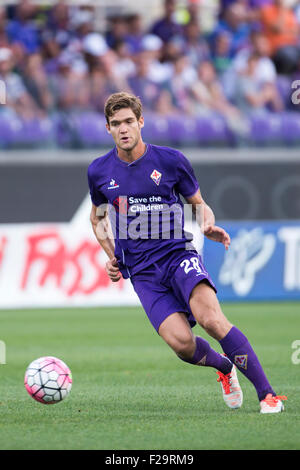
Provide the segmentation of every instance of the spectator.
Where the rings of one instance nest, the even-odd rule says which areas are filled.
[[[24,54],[24,49],[22,45],[16,42],[12,44],[10,40],[9,39],[7,32],[7,28],[8,22],[5,7],[0,7],[0,48],[7,48],[12,50],[16,65],[23,60]]]
[[[261,112],[269,109],[276,112],[279,112],[283,110],[283,103],[275,87],[271,84],[267,82],[261,82],[258,77],[259,77],[258,71],[260,56],[254,51],[248,58],[244,68],[237,74],[236,86],[235,101],[237,105],[242,111],[247,113],[252,112]]]
[[[212,48],[212,62],[217,73],[221,79],[222,79],[227,70],[229,69],[233,58],[231,54],[231,47],[232,37],[230,33],[225,30],[221,31],[215,36],[214,41]]]
[[[141,50],[141,45],[143,38],[145,34],[144,32],[143,23],[141,15],[137,14],[131,14],[127,19],[128,32],[126,42],[129,48],[130,54],[134,54]]]
[[[56,72],[58,68],[58,59],[61,52],[61,48],[59,44],[56,40],[55,36],[49,29],[42,34],[41,41],[41,52],[43,59],[44,68],[47,74],[52,74]]]
[[[259,81],[266,82],[274,83],[277,75],[276,70],[270,56],[271,51],[270,50],[269,43],[264,36],[260,30],[254,29],[251,33],[249,45],[238,53],[234,59],[233,65],[237,71],[241,70],[244,68],[249,57],[253,52],[257,54],[258,60],[257,76]]]
[[[78,9],[73,12],[70,18],[70,23],[69,25],[72,31],[72,39],[69,43],[69,48],[72,44],[74,49],[76,47],[82,42],[83,38],[94,31],[94,18],[92,12],[89,10],[82,9]]]
[[[54,32],[61,29],[68,29],[70,16],[69,7],[65,0],[61,0],[56,3],[50,10],[48,16],[47,23],[47,27],[53,31]]]
[[[37,53],[28,56],[24,64],[23,73],[23,78],[24,84],[27,90],[35,101],[36,105],[46,113],[51,113],[53,109],[54,104],[52,95],[49,87],[49,83],[43,65],[43,59],[41,54]]]
[[[158,36],[163,42],[167,42],[175,36],[182,34],[182,27],[174,19],[176,8],[176,0],[164,0],[164,15],[161,19],[154,23],[150,31],[150,33]]]
[[[271,4],[273,0],[248,0],[249,9],[250,8],[255,9],[259,9],[266,5]]]
[[[118,59],[115,65],[115,71],[116,75],[124,77],[126,79],[134,74],[136,70],[135,64],[130,53],[130,47],[127,42],[120,40],[115,45],[114,50]]]
[[[262,6],[272,3],[272,0],[220,0],[219,5],[219,19],[223,19],[226,11],[228,7],[237,2],[241,4],[246,8],[247,12],[247,20],[251,21],[253,18],[257,18],[256,14]]]
[[[121,40],[126,41],[128,38],[128,24],[125,18],[121,16],[116,16],[109,19],[109,28],[105,35],[105,38],[107,43],[110,48],[114,48],[116,43]]]
[[[79,9],[75,13],[71,18],[71,23],[74,28],[74,35],[72,39],[69,43],[66,51],[73,56],[73,65],[72,63],[73,70],[76,68],[77,73],[82,74],[86,73],[87,69],[91,69],[98,63],[99,57],[107,53],[109,49],[103,35],[94,31],[94,27],[93,22],[94,18],[93,13],[90,9]]]
[[[191,114],[193,108],[193,104],[189,90],[197,79],[197,75],[195,69],[191,65],[189,57],[184,55],[180,55],[174,60],[173,67],[173,72],[169,82],[173,103],[177,110],[182,113]]]
[[[74,57],[69,51],[64,51],[60,56],[58,60],[58,68],[57,73],[50,77],[50,85],[52,92],[56,109],[66,112],[71,112],[82,108],[82,103],[88,104],[89,100],[89,91],[86,85],[86,81],[87,73],[77,73],[76,68],[76,64],[74,61]]]
[[[171,41],[164,45],[161,39],[157,36],[150,34],[144,35],[141,45],[141,49],[140,54],[143,56],[148,58],[148,78],[153,82],[159,84],[163,84],[171,77],[172,71],[172,67],[171,62],[173,58],[177,56],[178,48],[175,44],[173,45]],[[170,60],[166,60],[166,57],[163,57],[163,51],[166,52],[166,48],[168,47],[172,48],[174,46],[175,50],[175,54]]]
[[[195,23],[199,25],[200,25],[200,19],[199,8],[201,4],[201,0],[188,0],[187,5],[187,11],[189,16],[189,20],[188,23]]]
[[[247,133],[247,116],[254,112],[274,111],[279,112],[290,104],[291,88],[290,82],[300,70],[299,40],[297,33],[300,21],[290,8],[283,6],[283,0],[221,0],[222,14],[218,24],[209,40],[201,31],[199,13],[200,0],[187,0],[185,7],[176,11],[177,0],[164,0],[164,15],[146,32],[143,25],[143,16],[136,14],[111,18],[106,37],[95,30],[95,16],[93,8],[69,6],[68,0],[60,0],[49,11],[45,28],[40,31],[34,21],[40,11],[33,0],[20,0],[16,7],[0,8],[0,78],[5,82],[7,90],[7,106],[0,108],[1,117],[9,116],[17,120],[37,118],[42,121],[46,114],[58,120],[69,133],[71,144],[78,145],[75,122],[82,111],[102,112],[106,98],[111,93],[122,90],[133,92],[141,97],[146,112],[155,112],[167,116],[175,114],[179,116],[217,113],[224,116],[229,127],[240,135]],[[283,89],[288,99],[283,105]],[[256,23],[259,17],[261,24]]]
[[[88,75],[86,81],[85,88],[90,89],[90,106],[97,111],[102,112],[104,103],[107,96],[111,93],[121,90],[130,91],[127,79],[127,74],[124,74],[125,66],[129,67],[129,64],[119,60],[116,52],[109,48],[103,36],[98,33],[94,32],[87,35],[82,42],[83,55],[85,62],[88,66]],[[134,64],[130,64],[134,67],[129,75],[135,70]]]
[[[260,12],[261,8],[272,3],[273,0],[248,0],[247,3],[248,3],[247,18],[248,22],[253,26],[259,26],[260,24]]]
[[[89,90],[89,104],[90,108],[98,112],[102,112],[105,101],[105,97],[110,93],[111,88],[111,84],[107,76],[103,61],[103,59],[110,51],[103,36],[94,32],[87,35],[83,41],[82,48],[85,61],[88,67],[87,77],[85,79],[85,85],[86,90]]]
[[[299,42],[299,27],[296,16],[293,10],[286,5],[284,0],[274,0],[273,4],[262,7],[261,12],[261,20],[263,32],[269,43],[272,57],[277,69],[278,73],[283,74],[292,74],[297,68],[300,57],[298,40]]]
[[[15,112],[17,116],[19,116],[24,119],[32,119],[36,116],[41,115],[40,110],[26,89],[21,77],[14,72],[13,69],[15,64],[12,50],[7,48],[0,48],[0,79],[5,82],[6,90],[6,106],[1,108],[2,113],[5,112]]]
[[[184,41],[183,37],[176,36],[165,43],[162,43],[161,52],[161,62],[164,63],[171,63],[175,60],[177,59],[178,55],[182,55],[184,52]]]
[[[231,66],[223,76],[222,80],[225,90],[226,96],[231,99],[235,93],[237,75],[245,69],[249,58],[251,54],[255,53],[257,57],[257,65],[255,68],[256,80],[261,84],[269,84],[269,87],[276,88],[277,74],[274,64],[270,57],[270,49],[269,44],[264,35],[258,30],[255,29],[251,32],[249,45],[240,51],[233,59]]]
[[[229,128],[240,138],[244,138],[249,133],[249,128],[248,123],[238,108],[228,101],[223,91],[222,86],[218,78],[215,70],[211,62],[206,61],[198,66],[198,79],[194,82],[190,88],[191,93],[194,103],[194,112],[197,114],[205,114],[213,112],[217,113],[223,116],[225,119]]]
[[[150,74],[151,60],[149,56],[142,52],[137,56],[136,67],[137,67],[136,74],[128,78],[129,85],[133,92],[135,94],[140,97],[143,103],[144,107],[146,111],[154,111],[156,108],[156,104],[160,96],[161,90],[161,86],[149,78]]]
[[[298,25],[300,25],[300,0],[296,0],[296,2],[294,6],[294,12]]]
[[[246,5],[242,2],[233,2],[225,9],[223,17],[219,22],[214,32],[212,37],[212,41],[214,41],[215,37],[222,32],[226,32],[231,35],[231,39],[230,56],[232,57],[248,43],[250,31],[250,26],[247,20],[247,10]]]
[[[234,118],[240,115],[239,111],[229,102],[223,92],[222,86],[217,76],[215,69],[210,61],[204,61],[198,66],[197,75],[197,80],[190,86],[190,90],[195,103],[197,112],[216,111],[226,116],[232,117]]]
[[[81,51],[76,54],[82,54],[83,58],[89,69],[91,71],[95,66],[98,67],[99,62],[103,56],[109,52],[108,46],[104,38],[101,34],[95,32],[91,32],[82,39],[79,51]],[[72,48],[69,49],[72,50]]]
[[[7,27],[7,34],[9,39],[12,44],[16,43],[22,46],[26,53],[34,53],[38,50],[40,46],[40,42],[39,31],[33,20],[38,10],[36,6],[32,4],[30,0],[21,0],[16,8],[16,17],[14,20],[10,21]]]
[[[49,35],[53,38],[60,48],[66,48],[72,36],[72,32],[69,27],[70,17],[70,8],[64,0],[59,2],[53,6],[49,13],[45,31],[44,34]]]
[[[133,70],[127,77],[123,72],[122,74],[121,65],[122,65],[116,52],[112,50],[108,50],[107,54],[103,54],[100,60],[100,64],[104,71],[111,91],[111,93],[116,92],[120,90],[131,92],[128,82],[128,77],[133,75]]]
[[[105,74],[104,70],[99,66],[93,69],[92,73],[90,73],[86,86],[90,91],[90,101],[89,103],[90,109],[100,113],[103,112],[105,101],[107,97],[110,93],[110,85]]]
[[[210,52],[208,42],[204,38],[200,31],[199,24],[195,21],[191,21],[184,27],[184,32],[183,41],[184,39],[183,48],[183,53],[188,56],[191,62],[192,66],[196,67],[199,63],[210,58]]]
[[[0,47],[3,48],[9,48],[10,46],[8,37],[6,31],[7,24],[6,11],[4,7],[0,7]]]

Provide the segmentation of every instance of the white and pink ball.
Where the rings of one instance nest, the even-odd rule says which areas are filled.
[[[70,393],[72,385],[72,375],[68,366],[61,360],[55,357],[48,356],[39,358],[30,363],[25,374],[24,384],[27,391],[32,398],[41,403],[46,404],[54,404],[63,400]]]

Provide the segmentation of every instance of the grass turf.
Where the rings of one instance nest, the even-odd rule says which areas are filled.
[[[244,393],[244,404],[240,410],[230,410],[225,406],[214,369],[197,367],[181,362],[153,330],[141,308],[58,309],[36,310],[0,311],[1,325],[0,339],[6,342],[7,364],[0,366],[0,449],[69,449],[144,450],[249,449],[300,449],[300,366],[291,362],[293,340],[300,339],[300,303],[282,303],[223,304],[223,309],[228,318],[246,334],[254,347],[276,392],[288,395],[285,412],[278,415],[260,415],[256,393],[252,385],[239,373],[240,380]],[[30,398],[23,385],[24,371],[32,360],[43,355],[53,355],[64,360],[73,372],[73,390],[66,400],[56,405],[43,406]],[[197,326],[194,333],[205,337],[215,349],[221,351],[218,343],[210,338]]]

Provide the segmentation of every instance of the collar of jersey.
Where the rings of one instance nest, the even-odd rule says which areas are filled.
[[[138,158],[138,159],[134,161],[129,163],[123,160],[118,156],[117,150],[116,146],[114,149],[113,154],[116,160],[123,165],[128,167],[132,166],[138,162],[146,156],[150,147],[149,144],[146,144],[146,149],[143,155]]]

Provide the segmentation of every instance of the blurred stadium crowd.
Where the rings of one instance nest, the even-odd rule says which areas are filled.
[[[99,32],[95,25],[94,6],[70,6],[62,0],[48,8],[38,6],[29,0],[20,0],[16,6],[0,7],[0,78],[6,85],[6,103],[0,105],[0,146],[4,148],[50,146],[73,148],[108,146],[112,142],[104,129],[103,104],[110,93],[122,90],[130,91],[141,97],[147,117],[145,134],[152,142],[180,145],[266,145],[271,144],[300,145],[300,117],[298,99],[291,100],[293,92],[296,99],[297,81],[300,77],[300,3],[281,0],[220,0],[218,15],[211,31],[201,31],[198,0],[187,0],[184,16],[179,14],[177,0],[162,0],[164,9],[163,16],[145,27],[145,16],[135,13],[107,18],[107,30]]]

